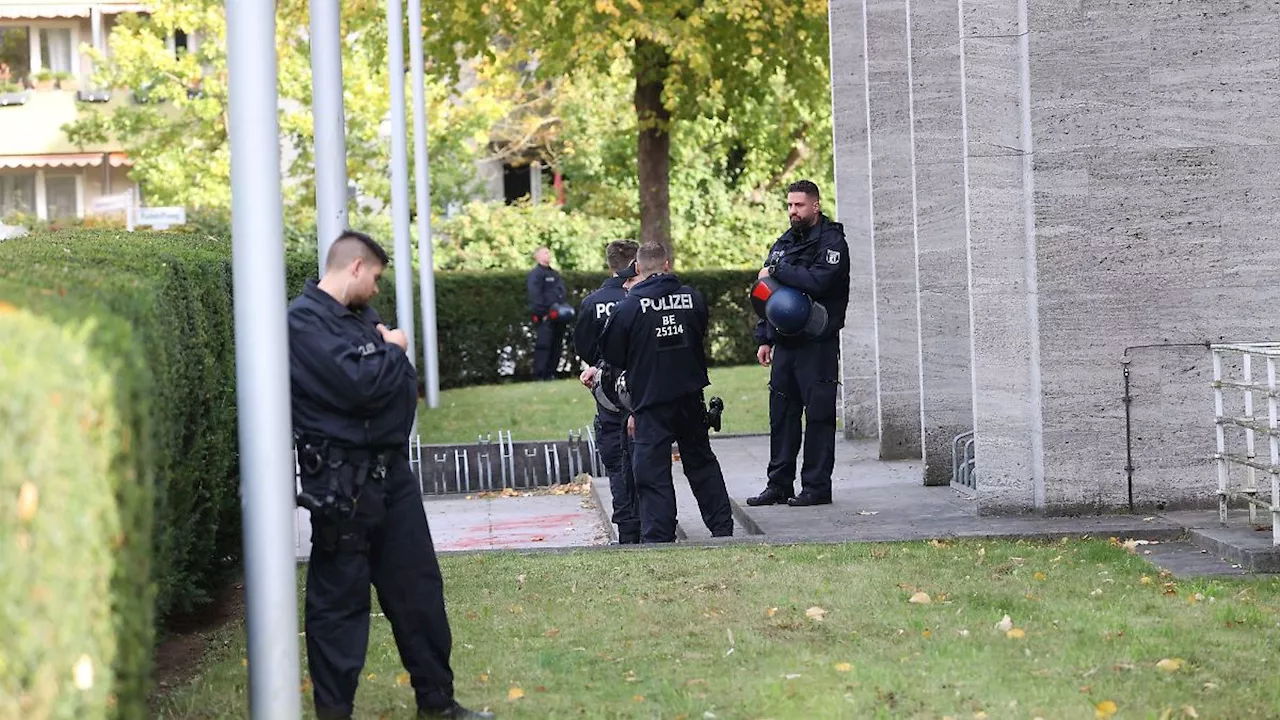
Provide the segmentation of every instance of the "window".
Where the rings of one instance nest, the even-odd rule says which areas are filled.
[[[0,218],[15,213],[34,214],[36,209],[35,204],[36,174],[6,174],[0,175]]]
[[[11,83],[21,84],[28,76],[32,69],[30,65],[30,44],[28,30],[24,27],[0,27],[0,85]]]
[[[68,28],[39,28],[40,54],[43,68],[55,72],[73,73],[73,62],[72,31]]]
[[[47,212],[48,220],[54,220],[77,217],[79,213],[77,180],[76,176],[64,175],[60,176],[46,176],[45,181]]]

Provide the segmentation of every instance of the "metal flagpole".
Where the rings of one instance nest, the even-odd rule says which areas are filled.
[[[274,1],[226,0],[231,168],[234,306],[242,510],[248,617],[250,713],[253,719],[300,717],[300,686],[294,537],[295,507],[291,434],[281,182]]]
[[[348,226],[348,200],[342,68],[342,50],[339,3],[334,0],[310,0],[310,34],[313,93],[314,149],[318,262],[320,277],[324,274],[326,256],[331,245]]]
[[[412,267],[409,222],[407,137],[405,104],[404,25],[402,0],[387,0],[389,77],[391,86],[391,210],[393,221],[397,326],[406,333],[408,340],[407,355],[412,363],[415,357],[415,334]]]
[[[427,92],[424,75],[421,0],[409,0],[409,30],[413,99],[415,171],[421,313],[423,326],[423,368],[426,387],[426,401],[429,408],[439,407],[438,350],[431,222],[430,181],[425,110]]]

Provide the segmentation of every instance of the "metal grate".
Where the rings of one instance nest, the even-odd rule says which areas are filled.
[[[1219,520],[1224,527],[1227,523],[1228,504],[1232,500],[1244,501],[1248,508],[1250,524],[1256,526],[1258,508],[1267,509],[1271,515],[1273,545],[1280,546],[1280,413],[1277,388],[1277,360],[1280,356],[1280,342],[1211,344],[1217,452],[1215,456],[1218,478]],[[1224,393],[1233,391],[1243,396],[1243,416],[1226,415]],[[1227,428],[1244,432],[1244,452],[1229,452]],[[1257,471],[1267,472],[1271,479],[1270,498],[1259,498]],[[1258,434],[1266,436],[1269,447],[1269,462],[1262,462],[1257,459],[1256,442]],[[1239,380],[1229,380],[1224,378],[1224,365],[1228,363],[1239,366]],[[1255,395],[1266,398],[1267,411],[1260,419],[1255,411]],[[1232,486],[1232,466],[1243,468],[1243,484]],[[1255,381],[1255,360],[1265,364],[1265,381]],[[1239,439],[1237,435],[1233,444],[1238,446]]]
[[[963,487],[976,492],[976,469],[975,436],[974,430],[953,437],[952,444],[952,460],[953,470],[951,484]]]

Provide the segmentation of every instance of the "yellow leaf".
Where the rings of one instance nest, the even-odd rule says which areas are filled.
[[[1010,639],[1021,639],[1025,638],[1026,634],[1022,629],[1018,628],[1013,628],[1006,632],[1006,637]]]
[[[909,598],[909,603],[916,604],[930,604],[932,601],[931,597],[925,592],[917,592]]]
[[[1034,575],[1034,579],[1038,581],[1043,581],[1046,579],[1046,575],[1042,572],[1037,571]]]
[[[396,685],[402,687],[410,684],[411,679],[409,673],[405,672],[400,672],[396,677]]]
[[[12,304],[8,302],[0,301],[0,314],[10,314],[16,311],[16,307]]]
[[[767,617],[771,618],[775,616],[778,610],[775,606],[767,609],[766,614]]]
[[[814,606],[806,610],[806,616],[811,619],[818,622],[822,622],[827,611],[819,606]]]
[[[487,672],[479,674],[479,679],[481,683],[487,683],[489,680],[489,675]]]
[[[510,687],[507,697],[509,701],[513,702],[524,697],[525,695],[524,691],[518,687]]]
[[[851,672],[853,668],[852,664],[845,662],[838,663],[834,666],[835,672],[846,673]]]
[[[1182,708],[1183,713],[1186,717],[1194,719],[1198,719],[1199,717],[1198,713],[1193,706],[1187,705]]]
[[[643,695],[636,695],[634,696],[633,697],[633,701],[639,703],[644,702],[645,699]]]
[[[1105,719],[1114,716],[1118,711],[1118,707],[1116,703],[1110,700],[1104,700],[1096,705],[1095,710],[1095,717],[1099,719]]]
[[[367,680],[371,681],[375,680],[377,676],[376,675],[375,673],[369,673],[367,676]]]
[[[19,520],[23,522],[29,522],[34,516],[38,507],[39,494],[38,489],[34,484],[29,481],[25,481],[21,486],[17,503],[17,512]]]
[[[1164,658],[1156,664],[1158,668],[1166,672],[1174,672],[1178,670],[1182,667],[1184,660],[1180,658]]]
[[[978,711],[973,714],[974,720],[987,720],[990,716],[984,711]]]
[[[1144,575],[1140,580],[1140,584],[1145,585],[1151,585],[1153,582],[1152,577]]]

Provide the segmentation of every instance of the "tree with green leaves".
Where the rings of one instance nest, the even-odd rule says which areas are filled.
[[[607,76],[621,60],[628,60],[635,122],[635,172],[642,241],[655,240],[671,246],[672,140],[682,123],[704,119],[718,121],[719,141],[732,148],[729,171],[773,167],[755,188],[758,198],[803,162],[820,135],[829,131],[827,16],[824,0],[563,0],[553,3],[524,3],[517,0],[430,0],[427,46],[435,57],[494,58],[494,47],[519,50],[536,63],[536,73],[542,78],[561,78],[588,69]],[[452,63],[436,64],[437,72],[453,73]]]

